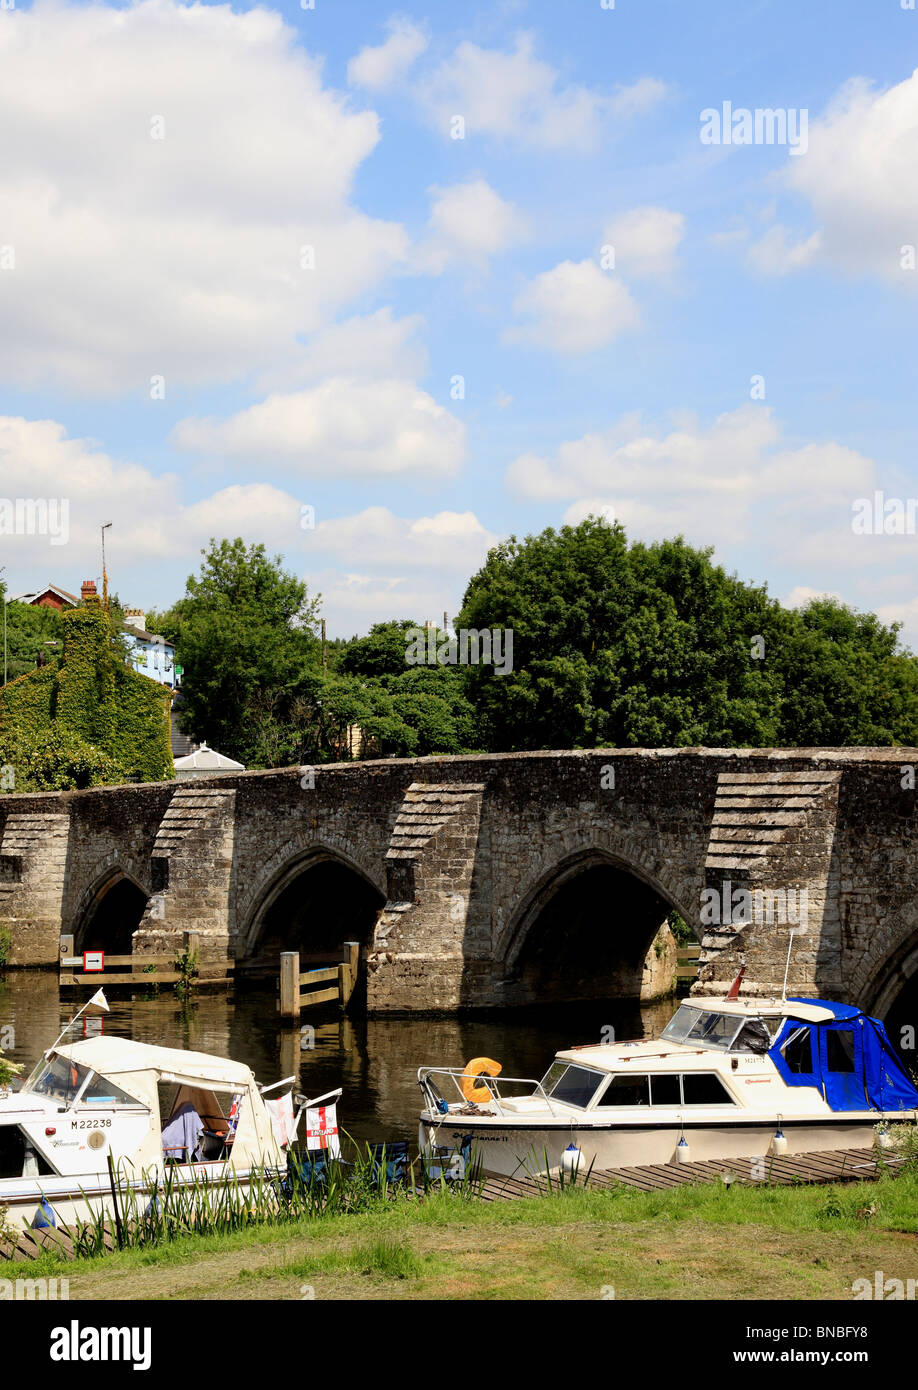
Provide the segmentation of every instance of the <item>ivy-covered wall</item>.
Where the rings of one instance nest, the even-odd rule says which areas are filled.
[[[88,603],[62,615],[62,653],[47,666],[23,676],[0,689],[0,740],[5,748],[18,744],[29,747],[51,732],[88,744],[111,760],[122,780],[157,781],[174,776],[170,742],[170,691],[133,670],[123,661],[122,646],[99,603]]]

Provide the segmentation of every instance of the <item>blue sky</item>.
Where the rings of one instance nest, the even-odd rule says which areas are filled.
[[[0,535],[11,593],[99,575],[98,525],[110,520],[109,577],[125,603],[162,608],[178,597],[210,534],[262,540],[322,594],[330,633],[349,636],[381,618],[455,613],[465,584],[493,542],[604,510],[646,541],[678,533],[788,603],[825,591],[904,623],[907,640],[918,642],[912,533],[861,534],[851,523],[857,500],[879,491],[890,507],[918,495],[915,424],[918,185],[918,13],[893,0],[811,4],[656,0],[444,6],[315,0],[315,7],[22,4],[0,14],[0,108],[5,150],[0,193],[0,494],[69,500],[67,543],[39,534]],[[702,111],[789,111],[806,138],[790,144],[704,144]]]

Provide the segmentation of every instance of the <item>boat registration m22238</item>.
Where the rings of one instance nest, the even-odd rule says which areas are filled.
[[[71,1131],[77,1129],[81,1130],[88,1129],[96,1129],[111,1126],[112,1122],[111,1117],[107,1118],[97,1118],[78,1120],[72,1120],[70,1125]]]

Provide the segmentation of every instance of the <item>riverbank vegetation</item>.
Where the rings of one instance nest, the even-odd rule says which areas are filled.
[[[161,1246],[66,1262],[47,1254],[23,1267],[30,1275],[66,1276],[74,1299],[604,1299],[703,1299],[853,1299],[854,1280],[918,1278],[918,1173],[913,1169],[875,1182],[848,1185],[781,1187],[701,1184],[648,1194],[627,1187],[601,1192],[576,1187],[554,1196],[490,1203],[434,1191],[421,1202],[401,1197],[352,1214],[317,1216],[289,1225],[265,1226],[221,1236],[183,1237]]]

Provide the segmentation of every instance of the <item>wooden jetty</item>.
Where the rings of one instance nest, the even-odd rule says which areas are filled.
[[[722,1159],[682,1164],[656,1164],[592,1171],[576,1178],[577,1186],[598,1190],[624,1186],[647,1192],[660,1192],[698,1182],[717,1182],[750,1186],[795,1185],[814,1185],[875,1180],[886,1172],[894,1176],[907,1161],[870,1148],[849,1149],[811,1152],[795,1156]],[[559,1179],[521,1174],[513,1178],[497,1176],[486,1179],[479,1194],[484,1201],[507,1200],[543,1195],[560,1187]]]

